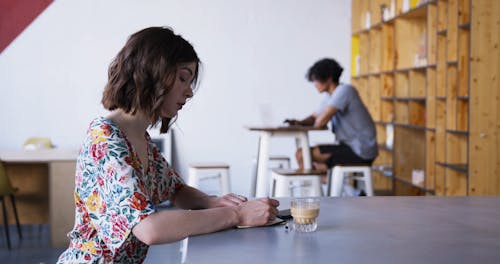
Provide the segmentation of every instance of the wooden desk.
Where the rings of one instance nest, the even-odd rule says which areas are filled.
[[[259,147],[257,161],[257,174],[254,179],[253,183],[251,196],[258,197],[264,197],[269,195],[268,184],[268,164],[270,148],[269,144],[270,144],[271,137],[291,137],[296,139],[296,147],[305,150],[309,150],[309,144],[308,131],[317,131],[326,130],[326,128],[318,128],[302,126],[291,126],[265,127],[252,126],[246,128],[250,130],[260,132]],[[312,167],[311,151],[303,151],[304,169],[311,169]]]
[[[283,225],[278,226],[243,229],[234,229],[188,238],[186,263],[242,263],[411,263],[498,263],[500,256],[500,197],[388,197],[346,198],[322,197],[318,224],[318,231],[311,233],[298,233],[287,231]],[[156,256],[161,254],[162,249],[171,247],[170,244],[152,246],[148,259],[159,260]],[[281,203],[280,209],[289,208],[289,199],[279,199]]]
[[[18,208],[21,224],[38,224],[49,223],[51,232],[51,245],[54,247],[67,247],[69,241],[66,235],[74,225],[74,196],[73,198],[76,161],[78,153],[78,149],[51,149],[49,150],[37,150],[33,151],[19,150],[0,150],[0,160],[4,162],[7,174],[10,178],[13,185],[19,189]],[[26,198],[29,202],[23,203],[23,197],[30,197],[36,196],[33,199]],[[13,219],[8,222],[14,223]]]

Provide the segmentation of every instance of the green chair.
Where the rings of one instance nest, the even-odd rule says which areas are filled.
[[[0,160],[0,199],[2,203],[3,214],[4,224],[5,233],[7,238],[7,244],[9,251],[11,248],[10,237],[9,232],[8,219],[5,201],[6,196],[10,196],[11,201],[14,212],[16,222],[18,231],[19,238],[22,239],[22,235],[17,212],[14,195],[18,190],[12,186],[10,181],[6,173],[3,163]]]

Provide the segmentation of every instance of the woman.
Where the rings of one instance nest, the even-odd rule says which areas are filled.
[[[160,133],[166,132],[171,120],[193,94],[192,88],[196,85],[200,61],[194,49],[188,42],[168,28],[154,27],[144,29],[132,35],[109,67],[108,81],[103,94],[102,103],[105,108],[112,111],[109,116],[94,119],[91,123],[81,149],[77,163],[75,198],[76,207],[75,226],[68,236],[71,240],[69,247],[59,258],[60,263],[70,262],[139,263],[144,260],[149,245],[178,241],[188,236],[208,233],[240,225],[256,226],[263,225],[276,217],[278,202],[272,199],[262,199],[251,201],[242,196],[231,194],[220,197],[209,196],[185,184],[175,171],[170,168],[151,140],[146,129],[161,123]],[[204,210],[170,210],[156,211],[155,206],[169,199],[179,208]]]

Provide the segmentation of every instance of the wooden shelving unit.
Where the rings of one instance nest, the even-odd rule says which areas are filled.
[[[374,169],[375,189],[400,195],[453,195],[500,194],[500,175],[496,175],[500,170],[500,114],[499,99],[500,95],[499,48],[500,22],[494,10],[500,12],[497,0],[352,0],[352,82],[358,89],[376,124],[380,154],[375,162]],[[482,73],[472,67],[474,63],[481,65]],[[473,115],[480,120],[473,129]],[[487,146],[485,140],[497,148]],[[479,146],[489,149],[485,151],[475,146]],[[488,90],[495,96],[488,97]],[[491,174],[481,174],[477,171],[487,172]],[[393,173],[386,173],[390,167]],[[484,112],[493,111],[489,115]]]

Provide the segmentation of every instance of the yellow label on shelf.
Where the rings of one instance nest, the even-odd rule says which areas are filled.
[[[360,41],[359,36],[352,36],[351,43],[351,76],[357,76],[359,73],[359,56],[360,52],[359,47],[359,43]]]
[[[417,7],[418,4],[420,4],[421,0],[410,0],[410,9],[412,9],[416,7]]]

